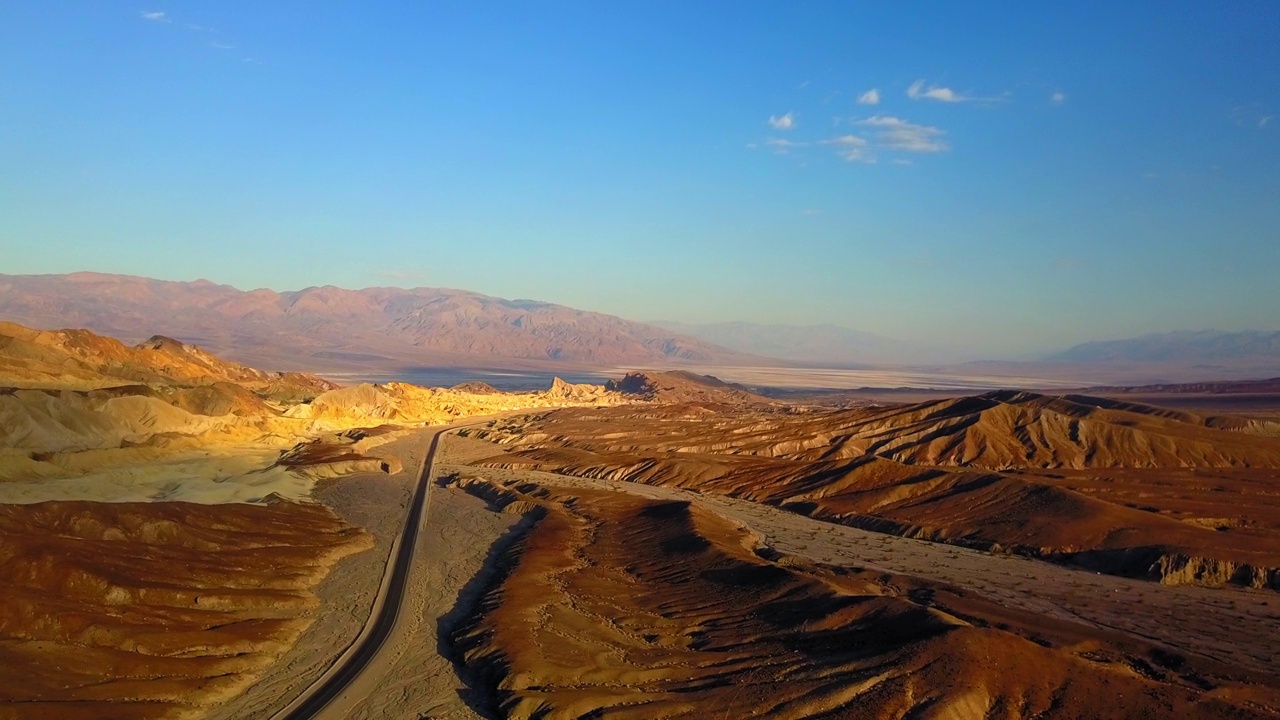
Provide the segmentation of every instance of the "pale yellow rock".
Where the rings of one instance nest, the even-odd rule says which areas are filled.
[[[271,496],[306,500],[318,479],[391,468],[388,463],[363,454],[384,441],[388,434],[329,438],[345,448],[342,457],[314,459],[301,464],[282,464],[282,452],[323,435],[381,426],[416,427],[521,409],[621,404],[626,397],[598,386],[569,384],[557,379],[548,391],[531,393],[467,392],[394,382],[341,388],[311,375],[265,373],[221,360],[198,348],[161,337],[133,347],[84,331],[40,331],[0,322],[0,504],[82,499],[110,501],[177,500],[206,503],[255,502]]]

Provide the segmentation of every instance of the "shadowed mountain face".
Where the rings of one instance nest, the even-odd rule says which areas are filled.
[[[1235,332],[1201,331],[1153,334],[1135,338],[1085,343],[1056,354],[1047,359],[1056,362],[1091,363],[1120,362],[1226,362],[1256,359],[1267,359],[1280,363],[1280,332],[1257,332],[1253,331]]]
[[[282,294],[263,288],[247,292],[206,281],[172,282],[129,276],[78,273],[68,275],[0,276],[0,318],[42,327],[84,327],[100,333],[138,340],[158,333],[197,343],[223,355],[264,366],[395,367],[422,365],[513,367],[614,366],[619,364],[744,363],[756,359],[653,326],[548,303],[506,300],[458,290],[377,288],[356,290],[320,286]]]

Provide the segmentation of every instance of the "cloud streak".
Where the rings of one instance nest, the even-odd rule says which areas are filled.
[[[148,22],[168,24],[172,26],[174,32],[179,32],[179,28],[184,29],[187,35],[207,48],[220,51],[224,51],[237,49],[238,45],[226,41],[225,36],[212,27],[190,22],[183,20],[176,25],[174,18],[164,11],[152,10],[140,11],[139,16],[144,20]],[[246,63],[261,64],[250,56],[244,56],[242,61]]]
[[[874,88],[861,94],[857,99],[857,103],[861,105],[878,105],[881,99],[878,89]]]
[[[906,91],[907,96],[913,100],[920,100],[924,99],[950,103],[963,102],[968,99],[948,88],[937,86],[926,86],[924,80],[916,80]]]
[[[782,138],[768,138],[762,142],[767,147],[771,149],[778,154],[785,154],[794,149],[806,146],[809,143],[796,142]]]
[[[791,130],[795,125],[795,120],[793,112],[789,112],[781,116],[770,116],[767,123],[773,128],[779,130]]]
[[[944,140],[945,131],[937,127],[913,123],[894,116],[878,115],[861,120],[857,120],[854,124],[868,128],[875,144],[886,149],[904,152],[921,153],[934,153],[946,151],[949,147]]]
[[[874,155],[870,154],[867,139],[851,134],[847,134],[821,141],[821,144],[835,146],[837,155],[848,162],[861,162],[872,163],[876,161]]]
[[[996,97],[982,97],[962,94],[948,87],[926,84],[925,80],[917,80],[909,86],[906,92],[907,97],[913,100],[919,101],[923,100],[947,103],[964,103],[968,102],[991,103],[1001,102],[1006,98]]]

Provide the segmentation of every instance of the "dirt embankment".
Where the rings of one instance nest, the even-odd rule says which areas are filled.
[[[457,637],[468,668],[481,675],[500,713],[513,718],[553,717],[684,718],[729,717],[822,718],[937,717],[1242,717],[1280,707],[1276,692],[1261,685],[1210,677],[1192,661],[1131,638],[1117,638],[1091,628],[1019,613],[944,586],[875,571],[814,565],[794,556],[779,557],[743,527],[696,505],[584,488],[569,490],[515,482],[481,491],[509,507],[519,502],[544,508],[547,516],[504,557],[506,573]]]
[[[994,393],[986,396],[891,409],[868,409],[799,415],[742,411],[710,414],[689,406],[606,408],[560,411],[525,422],[507,422],[468,432],[508,449],[482,464],[665,486],[771,504],[820,519],[876,531],[1075,564],[1110,573],[1174,583],[1280,588],[1280,441],[1247,422],[1102,401]]]
[[[265,505],[234,504],[45,502],[37,504],[0,506],[0,561],[6,572],[0,587],[0,716],[65,720],[109,717],[180,718],[200,716],[207,708],[241,692],[305,630],[317,601],[311,590],[340,558],[369,548],[369,534],[348,525],[322,506],[282,502]]]

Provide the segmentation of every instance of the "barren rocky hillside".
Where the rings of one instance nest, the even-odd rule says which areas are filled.
[[[264,289],[246,291],[205,281],[171,282],[132,276],[79,273],[66,275],[0,276],[0,319],[43,327],[83,327],[102,334],[139,340],[158,333],[200,345],[223,355],[262,365],[298,368],[305,357],[307,367],[406,367],[427,365],[469,367],[560,367],[753,362],[757,359],[647,324],[544,302],[502,299],[459,290],[378,288],[351,290],[328,286],[279,293]]]

